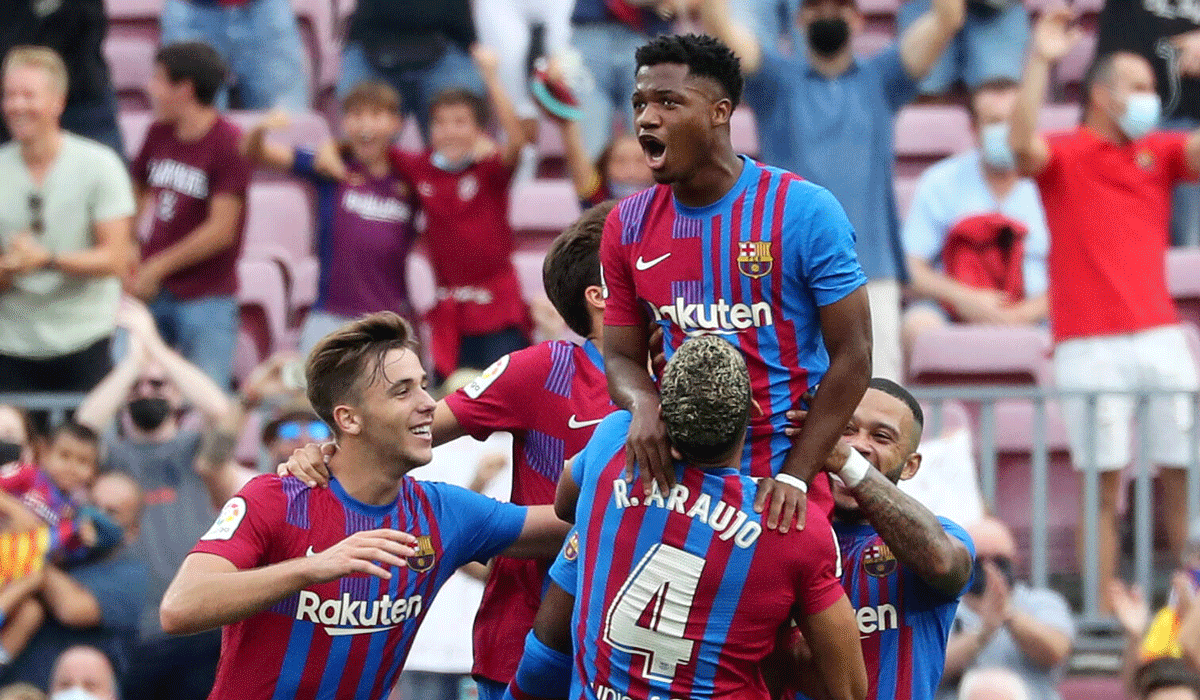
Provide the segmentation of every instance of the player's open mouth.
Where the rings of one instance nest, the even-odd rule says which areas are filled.
[[[666,146],[661,140],[654,136],[649,134],[643,134],[638,137],[638,140],[646,157],[647,165],[652,169],[658,169],[664,166]]]
[[[410,433],[424,438],[431,439],[432,436],[431,431],[431,424],[427,423],[416,427],[410,428]]]

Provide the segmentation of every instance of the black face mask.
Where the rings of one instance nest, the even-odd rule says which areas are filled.
[[[1003,556],[995,556],[991,557],[976,557],[973,580],[967,592],[974,595],[982,595],[986,588],[986,572],[983,567],[984,563],[989,561],[995,565],[1011,589],[1015,581],[1015,568],[1011,559]]]
[[[16,443],[5,441],[0,441],[0,465],[2,465],[17,461],[20,459],[23,449],[21,445]]]
[[[808,25],[807,34],[808,43],[814,52],[825,57],[831,57],[843,49],[849,40],[850,30],[847,21],[841,17],[833,18],[818,19]]]
[[[132,422],[140,429],[146,431],[152,431],[156,429],[165,421],[171,410],[170,402],[164,398],[140,398],[129,402],[128,407]]]

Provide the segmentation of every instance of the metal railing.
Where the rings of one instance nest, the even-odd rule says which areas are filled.
[[[1192,417],[1186,468],[1188,523],[1200,513],[1200,435],[1197,419],[1200,414],[1200,392],[1159,390],[1090,392],[1019,386],[913,386],[913,394],[931,409],[925,425],[929,435],[941,434],[945,402],[956,401],[978,408],[974,435],[979,463],[980,487],[987,511],[997,513],[998,450],[996,405],[1009,401],[1025,401],[1032,405],[1033,417],[1030,426],[1030,539],[1029,564],[1031,584],[1038,586],[1049,585],[1049,478],[1048,413],[1051,402],[1082,399],[1086,406],[1084,429],[1087,435],[1096,436],[1096,407],[1101,396],[1120,395],[1131,397],[1135,403],[1133,430],[1134,442],[1133,463],[1137,465],[1133,503],[1134,546],[1133,579],[1145,592],[1153,591],[1154,513],[1152,474],[1147,458],[1149,451],[1148,412],[1151,399],[1184,396],[1191,407]],[[1074,526],[1083,529],[1084,553],[1082,572],[1082,627],[1109,628],[1110,621],[1099,615],[1099,555],[1097,526],[1099,511],[1099,472],[1094,468],[1096,443],[1091,439],[1084,455],[1071,455],[1072,463],[1088,465],[1081,470],[1083,519]]]

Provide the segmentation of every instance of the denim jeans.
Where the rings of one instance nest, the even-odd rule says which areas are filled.
[[[163,339],[199,368],[224,390],[231,388],[233,361],[238,325],[238,309],[235,297],[221,295],[204,297],[188,300],[180,300],[164,289],[149,305]]]
[[[182,41],[201,40],[213,46],[226,60],[233,75],[241,108],[258,110],[282,107],[297,111],[309,110],[311,100],[309,79],[305,64],[305,49],[301,41],[295,13],[290,0],[253,0],[241,6],[204,5],[182,0],[166,0],[161,13],[162,41],[164,45]],[[218,100],[218,107],[228,106],[228,96],[222,93]]]
[[[984,15],[969,5],[964,25],[952,40],[930,72],[919,84],[922,94],[940,94],[945,92],[960,78],[969,89],[991,78],[1004,77],[1020,80],[1030,31],[1029,12],[1021,2],[1015,2],[1007,8],[992,14]],[[910,0],[901,5],[897,17],[897,23],[901,34],[931,7],[931,0]]]
[[[428,141],[429,106],[439,92],[452,88],[463,88],[484,97],[485,91],[482,80],[471,58],[456,44],[451,43],[442,58],[425,68],[380,71],[370,62],[362,45],[358,43],[348,43],[343,50],[341,70],[337,86],[337,96],[342,99],[357,83],[368,80],[378,80],[390,84],[401,96],[403,113],[416,116],[423,137]]]
[[[636,66],[635,51],[649,40],[647,36],[617,22],[576,24],[573,31],[573,43],[592,75],[594,86],[591,94],[581,96],[583,111],[581,126],[586,150],[590,159],[594,160],[612,137],[614,117],[619,112],[624,115],[626,131],[633,127],[631,99],[635,81]]]

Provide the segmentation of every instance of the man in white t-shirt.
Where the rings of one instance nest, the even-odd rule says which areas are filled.
[[[18,46],[9,51],[3,63],[3,118],[14,140],[0,149],[0,268],[0,391],[88,391],[111,369],[109,342],[115,327],[120,285],[118,277],[130,262],[134,200],[129,176],[119,156],[109,147],[62,130],[59,125],[67,94],[67,72],[62,60],[51,48]]]
[[[907,309],[902,320],[902,334],[906,351],[910,350],[916,338],[925,330],[950,323],[949,308],[958,322],[1014,325],[1043,323],[1046,315],[1048,233],[1038,191],[1033,180],[1018,177],[1007,141],[1008,123],[1017,97],[1017,82],[1004,78],[985,81],[972,91],[968,104],[978,148],[946,158],[923,172],[902,230],[902,239],[910,271],[909,294],[918,301]],[[967,218],[997,213],[1024,227],[1022,271],[1024,296],[1021,300],[1009,299],[1003,292],[971,286],[948,275],[943,265],[943,251],[952,230]]]

